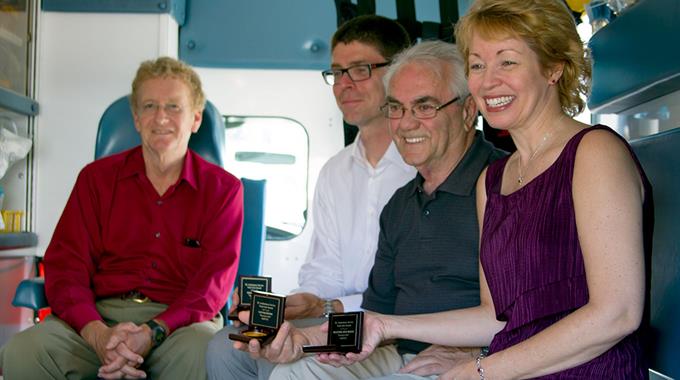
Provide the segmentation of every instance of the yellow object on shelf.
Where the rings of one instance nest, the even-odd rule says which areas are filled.
[[[0,230],[0,233],[10,233],[21,232],[22,228],[22,221],[24,213],[23,211],[11,210],[2,210],[2,216],[4,223],[4,229]]]
[[[584,10],[584,6],[591,0],[566,0],[567,3],[570,9],[576,12],[582,13]]]

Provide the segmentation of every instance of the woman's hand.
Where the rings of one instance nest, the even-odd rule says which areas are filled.
[[[399,373],[412,374],[425,377],[443,373],[459,365],[475,359],[480,352],[480,348],[464,348],[436,345],[431,345],[416,356],[407,364],[399,370]]]
[[[450,370],[445,373],[438,378],[438,380],[479,380],[480,376],[476,368],[476,359],[471,359],[459,363]]]

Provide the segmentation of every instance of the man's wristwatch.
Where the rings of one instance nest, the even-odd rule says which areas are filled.
[[[153,320],[150,320],[144,323],[148,325],[151,330],[152,348],[156,348],[165,340],[167,336],[167,332],[163,326]]]
[[[324,308],[323,317],[328,318],[329,314],[333,313],[334,311],[333,304],[333,300],[331,299],[326,299],[324,302]]]

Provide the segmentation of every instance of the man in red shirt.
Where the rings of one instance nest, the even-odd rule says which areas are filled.
[[[7,378],[28,379],[62,379],[75,373],[83,377],[118,378],[205,379],[205,348],[212,335],[223,326],[218,310],[224,305],[237,269],[243,217],[242,188],[239,180],[219,167],[208,163],[188,148],[189,137],[200,127],[205,99],[198,76],[189,66],[170,57],[142,63],[132,84],[131,104],[136,128],[141,136],[142,146],[92,162],[82,170],[45,254],[46,294],[54,314],[43,322],[13,337],[4,349],[4,374]]]

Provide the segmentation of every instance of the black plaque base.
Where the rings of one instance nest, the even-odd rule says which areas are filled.
[[[357,353],[361,352],[362,347],[363,327],[363,312],[351,312],[349,313],[331,313],[329,316],[328,338],[327,339],[328,344],[324,346],[311,346],[307,345],[303,346],[303,352],[310,353],[326,353],[330,352],[345,353],[350,352]]]
[[[250,340],[255,339],[259,341],[262,346],[270,342],[275,336],[276,330],[263,329],[255,327],[253,328],[249,328],[245,330],[238,334],[229,334],[229,338],[232,340],[248,343]]]
[[[308,353],[343,353],[352,352],[357,353],[362,352],[359,350],[347,350],[347,348],[340,346],[327,345],[325,346],[319,346],[303,345],[303,352]]]

